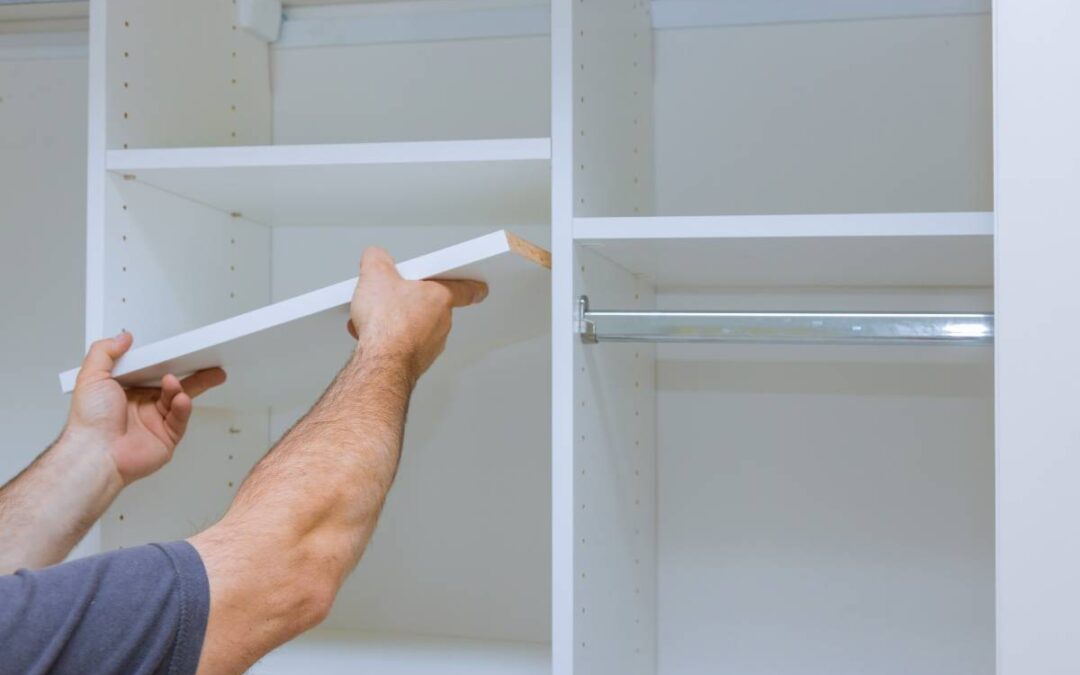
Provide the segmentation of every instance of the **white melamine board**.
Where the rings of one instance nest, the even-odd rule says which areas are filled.
[[[230,0],[168,0],[153,2],[138,0],[100,0],[106,8],[106,20],[92,40],[104,41],[107,61],[106,81],[95,84],[106,89],[105,126],[95,131],[107,134],[107,148],[119,148],[238,145],[270,142],[271,122],[269,51],[267,44],[235,25],[235,4]]]
[[[664,215],[989,211],[993,208],[990,20],[986,15],[656,31],[655,93],[657,213]],[[594,212],[580,215],[626,215]]]
[[[575,37],[573,0],[551,0],[551,81],[552,194],[551,249],[556,263],[552,271],[551,386],[551,518],[552,540],[551,598],[552,624],[551,641],[552,675],[573,675],[576,648],[575,629],[578,610],[575,604],[575,491],[574,428],[575,337],[573,324],[574,296],[574,278],[572,229],[574,181],[573,167],[574,117],[573,45]]]
[[[253,675],[301,675],[315,670],[325,675],[352,675],[358,673],[376,673],[383,675],[547,675],[550,671],[550,647],[546,644],[451,639],[436,637],[379,633],[356,633],[319,629],[279,648],[258,662],[249,672]]]
[[[992,215],[983,213],[940,213],[932,214],[873,214],[575,219],[575,240],[630,270],[647,276],[663,287],[712,286],[988,286],[992,284]]]
[[[580,216],[618,216],[649,215],[653,214],[653,37],[651,28],[649,3],[639,0],[599,0],[573,3],[572,68],[568,74],[572,79],[573,158],[572,163],[574,214]]]
[[[573,427],[574,435],[574,525],[572,533],[560,531],[557,536],[573,535],[574,563],[574,673],[655,674],[657,653],[656,538],[657,477],[655,399],[655,346],[646,344],[615,344],[587,345],[578,341],[574,351]],[[643,309],[653,308],[655,300],[651,285],[590,251],[579,249],[576,258],[576,292],[591,294],[602,302]]]
[[[1080,248],[1080,234],[1075,215],[1080,209],[1080,138],[1075,120],[1080,119],[1080,92],[1074,85],[1080,54],[1075,28],[1080,22],[1079,3],[1042,0],[998,0],[995,4],[996,87],[997,288],[997,588],[998,672],[1002,675],[1064,675],[1080,669],[1076,646],[1080,640],[1077,610],[1080,605],[1080,542],[1075,535],[1075,516],[1080,510],[1076,478],[1080,471],[1080,419],[1075,412],[1080,393],[1076,334],[1080,327],[1076,291],[1080,284],[1076,253]]]
[[[345,331],[349,304],[356,281],[352,279],[132,350],[118,362],[114,374],[124,384],[153,383],[166,373],[188,373],[205,367],[222,366],[233,373],[230,381],[214,395],[236,406],[251,407],[260,404],[281,403],[313,380],[326,383],[349,356],[351,340]],[[500,231],[398,264],[400,273],[407,278],[472,278],[490,281],[492,288],[488,300],[480,306],[458,312],[458,331],[475,330],[467,351],[478,353],[542,331],[543,313],[531,311],[529,299],[545,293],[549,276],[545,268],[513,252],[510,234]],[[70,370],[60,376],[65,392],[72,389],[78,370]]]
[[[500,226],[508,224],[538,224],[549,220],[549,138],[531,139],[228,148],[197,148],[108,152],[108,170],[223,211],[242,213],[245,218],[267,225],[447,224]]]
[[[138,347],[266,305],[270,300],[270,229],[247,220],[115,175],[107,175],[105,182],[105,233],[103,302],[105,335],[113,335],[124,329],[132,333]]]
[[[542,36],[507,39],[458,40],[399,44],[380,44],[302,49],[272,49],[274,140],[276,144],[326,143],[549,137],[550,93],[549,41]],[[437,17],[436,25],[443,26],[442,19]],[[408,18],[401,23],[413,27]]]

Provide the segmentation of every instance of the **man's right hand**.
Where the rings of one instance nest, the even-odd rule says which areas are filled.
[[[402,279],[391,256],[384,249],[373,247],[365,250],[361,259],[359,281],[351,302],[349,331],[357,340],[357,352],[366,358],[386,358],[404,361],[413,383],[426,371],[443,350],[451,325],[452,310],[482,301],[487,296],[488,288],[484,282],[465,280],[412,281]]]

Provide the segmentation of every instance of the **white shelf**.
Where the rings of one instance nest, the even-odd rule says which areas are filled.
[[[155,385],[167,372],[179,375],[210,367],[223,366],[229,374],[229,381],[205,399],[208,404],[246,408],[290,402],[328,384],[334,373],[346,362],[354,343],[347,333],[348,308],[356,283],[354,278],[144,346],[136,346],[118,362],[113,375],[126,386]],[[550,258],[547,252],[507,232],[499,231],[397,264],[404,278],[464,278],[488,281],[490,296],[478,306],[456,310],[451,358],[470,358],[499,346],[537,335],[546,330]],[[79,369],[72,369],[60,375],[62,391],[71,392]],[[543,311],[535,298],[542,297]]]
[[[334,226],[391,223],[413,225],[475,225],[538,224],[550,221],[550,140],[546,138],[277,146],[256,146],[112,150],[106,154],[107,171],[128,180],[134,180],[266,225]]]
[[[390,634],[372,634],[330,630],[317,630],[272,652],[250,670],[251,675],[303,675],[314,672],[330,675],[351,675],[355,673],[370,673],[382,675],[549,675],[551,668],[550,645]]]
[[[749,287],[852,286],[868,287],[991,286],[993,273],[993,213],[904,213],[878,214],[611,218],[579,218],[574,221],[574,240],[634,272],[646,275],[662,287],[692,287],[715,286]]]

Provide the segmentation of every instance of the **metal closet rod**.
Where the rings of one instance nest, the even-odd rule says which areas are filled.
[[[884,344],[891,345],[936,344],[978,345],[992,343],[994,335],[994,315],[986,313],[882,313],[822,312],[767,312],[594,310],[590,308],[587,296],[580,296],[578,306],[577,331],[585,343],[612,342],[736,343],[788,344]]]

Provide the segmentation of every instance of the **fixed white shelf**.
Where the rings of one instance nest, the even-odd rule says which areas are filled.
[[[410,225],[473,225],[538,224],[550,221],[550,139],[544,138],[380,143],[109,150],[106,154],[106,169],[120,181],[135,181],[269,226],[332,226],[392,223]]]
[[[207,398],[207,403],[244,408],[290,401],[293,394],[305,395],[328,384],[334,373],[346,362],[354,343],[346,330],[348,307],[357,282],[354,278],[152,343],[135,347],[117,362],[113,375],[125,386],[156,385],[167,372],[180,375],[211,367],[224,367],[230,380]],[[398,270],[406,279],[474,279],[489,282],[489,297],[477,306],[456,310],[449,359],[468,357],[539,334],[547,329],[550,253],[506,231],[501,230],[399,263]],[[64,392],[73,390],[78,368],[61,373],[60,380]]]
[[[378,673],[382,675],[503,675],[510,673],[517,675],[548,675],[551,671],[550,644],[528,643],[421,636],[402,634],[360,633],[327,629],[319,629],[281,647],[265,657],[249,671],[254,675],[302,675],[311,672],[312,664],[318,664],[318,672],[328,675],[350,675],[354,673]]]
[[[817,287],[840,286],[890,287],[991,286],[993,273],[993,213],[910,213],[675,217],[577,218],[574,222],[574,241],[635,272],[648,276],[662,287],[734,286],[739,287]]]

